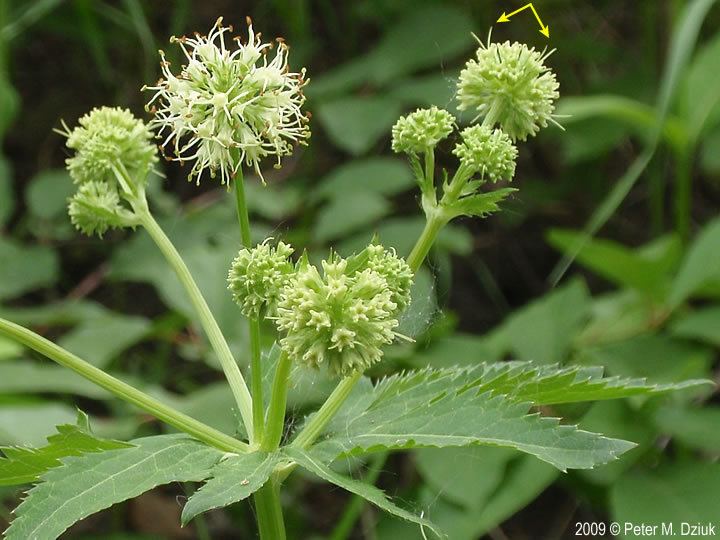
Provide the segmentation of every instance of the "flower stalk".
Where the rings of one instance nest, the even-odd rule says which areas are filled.
[[[253,439],[258,442],[262,441],[264,428],[264,405],[261,360],[261,334],[260,321],[258,315],[249,315],[248,320],[248,325],[250,345],[250,368],[252,401]],[[251,234],[248,211],[245,193],[242,167],[240,167],[234,179],[236,199],[236,206],[242,245],[249,249],[251,245]]]
[[[99,369],[52,342],[24,327],[0,318],[0,334],[32,349],[62,366],[68,368],[121,399],[151,414],[160,420],[214,447],[226,452],[245,453],[251,449],[248,445],[197,420],[176,410],[147,394]]]
[[[252,438],[254,433],[251,396],[241,372],[223,335],[199,288],[182,258],[170,240],[149,212],[145,211],[140,214],[141,224],[147,231],[177,275],[188,294],[192,303],[196,310],[201,324],[207,335],[213,349],[217,355],[236,401],[243,422],[252,442]]]

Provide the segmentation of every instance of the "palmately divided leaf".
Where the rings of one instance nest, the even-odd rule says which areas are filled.
[[[244,499],[262,487],[272,473],[275,466],[284,458],[278,453],[258,452],[246,454],[231,455],[217,464],[211,471],[211,477],[203,487],[190,497],[182,512],[182,524],[186,524],[199,514],[215,508],[224,507]]]
[[[87,416],[80,412],[78,416],[78,421],[76,425],[69,424],[57,426],[57,433],[48,437],[48,444],[41,448],[17,447],[0,447],[6,458],[0,458],[0,485],[4,486],[34,483],[40,475],[49,469],[60,466],[62,458],[128,447],[133,445],[119,441],[98,438],[91,433]]]
[[[295,447],[289,446],[282,451],[285,455],[300,466],[324,480],[334,484],[350,492],[362,497],[388,513],[417,524],[432,531],[439,537],[445,537],[437,527],[427,520],[397,506],[379,489],[369,484],[349,478],[334,471],[324,462],[319,457]]]
[[[469,369],[424,370],[387,378],[369,390],[348,400],[348,405],[329,425],[325,440],[318,443],[314,450],[330,459],[339,455],[350,455],[381,448],[407,448],[415,446],[461,446],[477,444],[511,447],[535,456],[563,470],[570,468],[591,468],[612,460],[633,447],[633,443],[608,438],[559,423],[558,419],[542,417],[530,411],[531,405],[543,405],[656,394],[702,384],[706,381],[692,381],[678,385],[648,385],[641,379],[602,378],[601,370],[594,368],[564,368],[541,366],[525,362],[506,362],[480,365]]]
[[[15,512],[17,516],[5,534],[6,540],[55,539],[77,521],[117,503],[137,496],[157,486],[172,482],[201,481],[209,476],[213,467],[223,455],[221,451],[210,447],[181,434],[156,436],[132,440],[132,447],[74,457],[63,458],[62,466],[51,469],[42,476],[42,483],[32,488]]]

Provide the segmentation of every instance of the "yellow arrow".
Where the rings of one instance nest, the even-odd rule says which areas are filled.
[[[510,17],[511,17],[527,9],[531,9],[534,14],[540,25],[540,33],[549,39],[550,35],[549,25],[544,25],[537,11],[532,3],[528,3],[528,4],[508,14],[507,15],[504,11],[497,21],[499,23],[510,22]]]

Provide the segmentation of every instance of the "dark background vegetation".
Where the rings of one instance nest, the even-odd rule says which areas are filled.
[[[470,31],[484,39],[500,13],[520,7],[524,1],[357,0],[187,1],[0,0],[0,314],[27,324],[109,370],[125,376],[221,428],[233,430],[232,403],[181,293],[143,234],[115,233],[102,240],[80,237],[69,225],[63,202],[73,188],[62,169],[67,150],[54,130],[63,118],[71,125],[94,105],[121,105],[141,116],[149,95],[138,90],[159,77],[157,49],[162,47],[177,66],[180,52],[167,42],[170,35],[207,31],[220,14],[244,36],[246,15],[266,37],[283,36],[291,46],[291,65],[309,69],[308,108],[313,113],[311,145],[267,174],[268,188],[248,179],[257,241],[270,234],[323,254],[331,244],[348,253],[375,233],[405,254],[423,225],[410,170],[390,151],[389,130],[399,115],[430,103],[453,109],[454,80],[476,45]],[[546,0],[534,3],[552,32],[548,43],[528,11],[493,29],[493,40],[516,40],[557,49],[549,61],[561,84],[564,132],[552,126],[520,148],[515,197],[500,216],[456,222],[440,240],[427,273],[419,276],[415,303],[404,325],[417,344],[393,348],[377,375],[416,365],[468,364],[506,358],[605,365],[610,373],[670,381],[697,376],[716,377],[720,327],[720,229],[714,220],[720,207],[720,8],[711,9],[690,56],[669,70],[674,31],[691,1]],[[678,519],[703,521],[717,516],[720,479],[717,399],[706,392],[663,400],[619,402],[558,411],[582,425],[641,443],[626,458],[601,470],[561,475],[508,451],[410,452],[368,464],[382,488],[449,528],[452,538],[571,538],[577,521]],[[0,444],[39,444],[56,423],[72,417],[75,404],[90,413],[98,431],[120,438],[160,429],[153,421],[91,390],[9,344],[0,341]],[[206,180],[200,187],[186,181],[187,170],[168,162],[152,193],[152,206],[190,264],[237,350],[246,342],[239,315],[224,291],[224,274],[238,244],[231,199],[220,186]],[[182,486],[152,492],[76,526],[67,538],[254,538],[251,509],[245,505],[212,514],[183,531],[177,525]],[[346,494],[300,477],[291,481],[286,499],[291,538],[419,538],[419,532],[361,507],[353,532],[333,531],[343,517],[353,524]],[[607,221],[560,280],[557,270],[594,214],[603,207]],[[298,382],[291,407],[298,416],[322,398],[329,382],[315,379],[310,387]],[[653,148],[663,85],[671,88],[666,126]],[[636,181],[625,173],[648,148],[656,150]],[[439,165],[454,167],[449,145],[440,150]],[[3,513],[17,504],[18,493],[6,491]],[[632,187],[614,203],[606,203],[625,186]]]

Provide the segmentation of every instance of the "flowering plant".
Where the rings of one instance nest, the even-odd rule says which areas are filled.
[[[452,113],[432,106],[401,117],[392,129],[392,150],[406,155],[420,190],[426,226],[407,258],[379,240],[346,258],[334,252],[318,264],[298,248],[272,238],[252,246],[242,170],[248,166],[261,177],[266,158],[277,165],[310,137],[302,90],[307,81],[302,70],[293,73],[288,66],[288,47],[280,40],[274,45],[263,42],[248,20],[248,39],[227,39],[232,30],[219,19],[206,36],[172,38],[185,54],[186,64],[176,72],[161,53],[163,78],[150,88],[149,124],[120,108],[98,107],[79,120],[79,127],[60,130],[72,154],[66,165],[78,189],[68,202],[70,220],[82,234],[101,236],[112,228],[145,228],[184,287],[232,390],[240,422],[235,433],[221,432],[122,381],[20,325],[0,318],[0,333],[44,355],[177,429],[181,433],[138,438],[127,443],[94,436],[83,414],[75,426],[65,426],[41,449],[10,448],[5,451],[13,477],[0,475],[1,483],[35,483],[6,534],[9,539],[56,538],[75,522],[95,512],[163,484],[179,481],[204,483],[183,505],[183,524],[201,513],[253,497],[261,539],[283,540],[286,535],[279,492],[285,480],[298,466],[365,499],[392,514],[442,536],[430,521],[399,506],[378,489],[339,473],[331,466],[337,459],[377,452],[422,447],[502,446],[530,454],[560,469],[595,467],[614,460],[634,444],[605,437],[530,411],[532,407],[660,393],[703,383],[697,380],[678,385],[650,385],[644,381],[602,377],[599,370],[542,366],[526,362],[481,363],[469,368],[419,369],[372,381],[367,370],[383,360],[385,346],[406,338],[399,329],[401,317],[413,300],[413,280],[443,227],[458,216],[488,217],[516,190],[499,184],[514,180],[518,150],[517,145],[551,122],[559,87],[545,55],[522,44],[482,44],[457,81],[459,108],[475,111],[477,117],[460,131]],[[242,246],[228,271],[228,292],[239,306],[237,317],[248,323],[249,366],[241,365],[227,342],[187,266],[152,215],[146,195],[147,180],[158,159],[153,136],[168,159],[192,163],[189,178],[199,183],[206,173],[235,191]],[[338,382],[321,407],[296,428],[286,420],[287,391],[296,370],[324,370]],[[457,132],[451,152],[457,159],[457,168],[436,174],[435,151]],[[275,346],[263,356],[261,337],[263,319],[274,326]],[[249,367],[249,386],[240,367]]]

